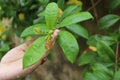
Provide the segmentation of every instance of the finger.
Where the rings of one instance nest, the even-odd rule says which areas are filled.
[[[13,62],[22,58],[23,57],[26,50],[30,45],[30,44],[34,42],[35,39],[34,39],[30,40],[30,41],[19,46],[14,48],[7,53],[6,52],[6,56],[5,54],[1,60],[1,63],[8,63]]]
[[[29,67],[25,69],[22,68],[22,59],[19,59],[19,60],[12,63],[9,63],[0,65],[0,80],[10,80],[17,79],[23,77],[32,72],[41,64],[44,62],[41,62],[45,59],[42,59],[32,66]]]
[[[53,34],[52,37],[52,46],[55,44],[57,37],[59,33],[59,31],[60,30],[56,29]]]
[[[59,31],[60,30],[56,29],[53,34],[52,36],[53,40],[54,41],[55,41],[58,35]]]

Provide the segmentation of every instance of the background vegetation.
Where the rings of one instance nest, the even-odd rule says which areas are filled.
[[[31,40],[32,36],[29,36],[23,39],[24,38],[20,38],[20,36],[23,30],[28,27],[34,24],[43,23],[45,22],[44,17],[39,14],[39,13],[43,11],[48,3],[52,2],[56,2],[61,10],[63,11],[67,8],[72,5],[76,5],[79,6],[79,10],[78,8],[74,8],[73,11],[77,9],[78,10],[82,12],[83,11],[90,11],[90,13],[94,16],[94,20],[90,20],[79,23],[79,25],[70,25],[68,26],[73,26],[71,30],[71,28],[67,28],[67,30],[71,32],[76,38],[79,44],[80,49],[75,60],[74,64],[72,64],[66,60],[65,56],[58,53],[63,53],[61,48],[60,48],[56,45],[54,50],[52,56],[51,60],[46,63],[41,67],[34,72],[29,76],[24,79],[36,80],[40,79],[41,80],[91,80],[89,79],[96,80],[120,80],[120,66],[119,68],[120,63],[119,52],[120,54],[120,49],[119,45],[120,41],[120,13],[119,9],[120,1],[118,0],[67,0],[0,0],[0,55],[1,59],[2,57],[7,51],[25,41]],[[73,13],[71,12],[72,8],[71,6],[70,12],[68,10],[67,13]],[[80,26],[78,27],[76,29],[76,26]],[[54,54],[57,53],[59,54]],[[48,75],[47,77],[45,76]]]

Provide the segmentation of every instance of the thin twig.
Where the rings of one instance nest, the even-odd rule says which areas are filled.
[[[95,7],[96,6],[103,0],[99,0],[95,3]],[[91,7],[86,10],[89,11],[93,9],[93,6],[91,6]]]
[[[95,0],[91,0],[91,3],[93,7],[94,16],[95,16],[97,24],[98,24],[98,16],[97,12],[94,1]]]
[[[118,69],[118,61],[119,49],[119,43],[118,41],[116,46],[116,50],[115,63],[115,73]]]

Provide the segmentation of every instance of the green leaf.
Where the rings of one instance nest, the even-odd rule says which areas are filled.
[[[43,4],[47,4],[49,1],[50,0],[37,0]]]
[[[96,47],[98,41],[100,40],[107,44],[107,45],[111,45],[117,42],[116,41],[117,39],[113,36],[106,36],[98,35],[94,35],[90,37],[89,38],[87,42],[88,45]]]
[[[93,73],[89,72],[85,73],[85,75],[84,80],[111,80],[111,77],[105,73],[101,71],[94,71]]]
[[[45,45],[46,41],[46,37],[41,37],[39,38],[29,46],[25,53],[24,57],[23,58],[23,68],[26,68],[33,65],[34,64],[42,58],[43,58],[43,57],[45,54],[46,50]]]
[[[98,55],[104,60],[102,61],[109,62],[116,60],[115,59],[115,54],[113,50],[106,44],[102,41],[99,41],[97,44],[97,49]]]
[[[53,3],[49,3],[46,8],[45,11],[45,17],[46,23],[49,28],[49,29],[53,29],[53,27],[55,27],[57,23],[58,13],[59,9],[56,3],[52,2]]]
[[[114,15],[115,14],[111,14],[107,15],[103,17],[99,20],[99,28],[102,29],[109,29],[109,27],[110,27],[116,23],[120,18],[120,16]]]
[[[41,23],[45,23],[45,18],[46,17],[42,16],[42,13],[41,16],[33,20],[33,23],[36,24]],[[39,16],[39,15],[38,14],[38,16]]]
[[[99,58],[98,57],[96,53],[90,52],[88,53],[82,53],[82,55],[80,57],[78,61],[79,66],[82,66],[88,64],[93,64],[98,61]]]
[[[0,41],[0,52],[6,52],[10,49],[9,44],[3,41]]]
[[[76,23],[80,22],[93,18],[93,16],[88,12],[78,12],[80,13],[76,13],[67,17],[64,19],[63,20],[59,25],[59,27],[62,27],[70,25]]]
[[[108,75],[101,71],[96,71],[92,74],[98,79],[95,80],[111,80],[111,77]]]
[[[66,27],[68,30],[69,30],[82,37],[88,39],[88,31],[82,26],[78,24],[73,24]]]
[[[8,44],[4,44],[1,48],[0,46],[0,52],[5,52],[9,50],[10,48]]]
[[[92,65],[92,67],[91,67],[94,72],[101,72],[109,76],[113,76],[113,71],[106,67],[107,66],[100,63],[94,63],[96,64]]]
[[[65,0],[58,0],[57,3],[59,8],[62,9],[63,9],[65,4]]]
[[[21,37],[33,36],[36,35],[45,34],[49,31],[48,27],[44,24],[36,24],[27,28],[22,32]]]
[[[53,56],[52,57],[52,53],[49,53],[47,57],[48,60],[51,60]]]
[[[88,71],[85,75],[84,80],[99,80],[93,75],[95,74],[93,74],[89,72]]]
[[[39,13],[38,16],[45,16],[45,11],[43,11]]]
[[[67,7],[64,11],[61,17],[61,21],[62,20],[66,17],[75,13],[76,13],[80,11],[82,7],[78,5],[71,5]]]
[[[113,80],[120,80],[120,71],[119,69],[116,73],[115,71],[115,74]]]
[[[79,51],[79,47],[77,41],[74,36],[70,33],[66,31],[62,30],[59,32],[59,33],[57,41],[59,46],[61,47],[64,53],[64,54],[68,61],[71,61],[69,62],[74,63],[75,60],[77,56]]]
[[[29,4],[32,0],[19,0],[19,1],[21,5],[21,6],[25,6]]]
[[[109,7],[110,10],[114,10],[115,9],[119,6],[120,6],[120,0],[111,0],[111,3]]]

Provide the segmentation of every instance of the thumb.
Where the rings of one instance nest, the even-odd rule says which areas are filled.
[[[60,31],[61,30],[56,29],[53,34],[52,36],[53,46],[55,44],[57,37]]]

